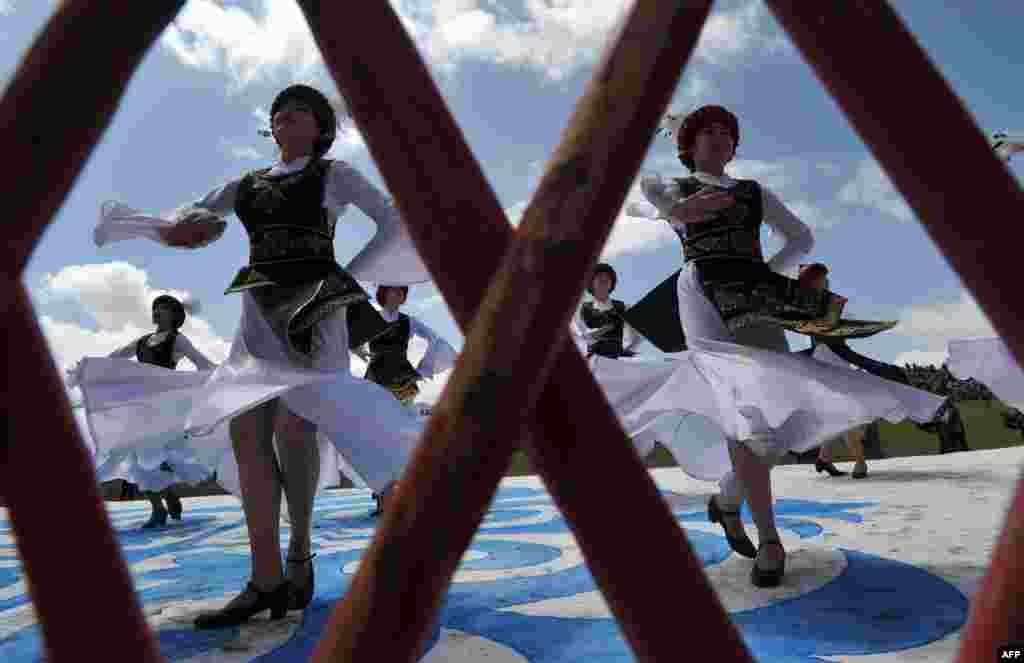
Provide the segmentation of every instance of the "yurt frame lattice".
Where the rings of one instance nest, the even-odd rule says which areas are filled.
[[[444,299],[468,340],[404,479],[396,505],[385,514],[347,595],[336,606],[314,661],[414,661],[439,611],[442,598],[519,444],[525,447],[574,534],[590,569],[639,661],[674,661],[708,647],[721,662],[752,660],[658,489],[630,445],[587,366],[566,333],[569,318],[712,7],[712,0],[636,0],[578,105],[519,227],[513,230],[403,26],[387,2],[360,3],[358,13],[342,2],[298,0],[324,57]],[[0,183],[10,213],[1,235],[12,259],[3,293],[5,314],[7,438],[0,440],[0,481],[50,661],[76,661],[102,641],[105,659],[148,663],[162,660],[147,626],[54,362],[20,278],[33,249],[110,121],[136,66],[185,1],[63,1],[35,41],[0,101],[0,129],[20,175]],[[1024,194],[896,13],[884,0],[836,2],[765,1],[1018,358],[1024,356],[1024,302],[1013,296],[1019,250],[1014,216],[1024,209]],[[990,661],[997,645],[1024,638],[1024,481],[1018,487],[984,582],[974,597],[957,661]],[[74,546],[54,545],[51,510],[27,468],[47,467],[48,481],[77,499],[62,501],[60,540]],[[662,596],[688,597],[685,614],[663,609]],[[621,509],[631,515],[607,528],[607,515]]]

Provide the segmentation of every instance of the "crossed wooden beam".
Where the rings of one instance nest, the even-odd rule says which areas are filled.
[[[567,323],[711,8],[711,0],[636,0],[580,102],[518,229],[513,230],[397,16],[386,3],[365,3],[356,22],[341,3],[298,0],[333,76],[352,104],[353,115],[417,246],[468,341],[403,480],[403,491],[378,528],[350,590],[335,609],[314,661],[413,661],[439,611],[444,593],[519,444],[523,444],[577,539],[589,567],[639,661],[677,661],[688,652],[680,643],[712,646],[718,661],[752,660],[657,488],[630,445],[582,357],[566,338]],[[1024,302],[1004,297],[1001,285],[1015,283],[1016,241],[998,241],[994,210],[1011,217],[1024,208],[1024,195],[898,17],[883,0],[839,4],[765,0],[1018,357],[1024,357]],[[142,614],[55,366],[22,283],[0,286],[6,313],[7,437],[0,441],[0,481],[51,661],[77,661],[96,633],[115,629],[120,635],[103,643],[107,657],[146,663],[162,660]],[[63,200],[115,110],[125,86],[145,52],[180,9],[184,1],[100,3],[65,0],[37,39],[0,101],[0,122],[10,157],[40,176],[0,181],[13,223],[0,230],[9,252],[8,275],[20,277],[35,244]],[[997,644],[1024,638],[1024,482],[1018,490],[982,588],[974,598],[958,661],[987,661]],[[30,469],[45,466],[59,486],[80,498],[65,503],[61,541],[75,540],[74,554],[52,543],[49,507],[38,498]],[[933,132],[920,131],[922,113],[947,131],[942,145],[957,168],[934,155]],[[692,609],[677,615],[663,609],[660,598],[685,596]],[[104,84],[90,89],[75,85],[84,72],[105,72]],[[631,514],[609,529],[606,517],[617,509]],[[102,37],[113,23],[125,28],[116,42]],[[64,112],[71,87],[76,92],[77,115]]]

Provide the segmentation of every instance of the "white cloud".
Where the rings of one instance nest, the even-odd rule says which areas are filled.
[[[16,8],[14,0],[0,0],[0,14],[5,15],[12,13]]]
[[[941,366],[948,358],[948,342],[953,339],[996,336],[996,331],[968,291],[962,290],[957,300],[906,307],[900,318],[900,324],[890,332],[914,338],[919,348],[899,354],[894,362],[899,365],[910,363]]]
[[[846,204],[876,209],[901,221],[908,222],[915,220],[915,215],[878,164],[872,159],[865,159],[859,165],[853,178],[839,190],[839,200]]]
[[[445,305],[442,294],[437,294],[410,302],[405,308],[411,313],[416,314],[420,314],[430,309]]]
[[[839,175],[841,173],[841,169],[838,164],[831,162],[819,162],[815,164],[815,168],[826,175],[834,177]]]
[[[676,234],[665,221],[631,216],[625,213],[632,203],[646,203],[646,198],[643,196],[638,177],[632,185],[601,254],[601,260],[609,260],[618,255],[651,250],[664,245],[679,242]]]
[[[581,67],[593,64],[606,46],[631,3],[627,0],[522,0],[518,13],[503,3],[486,4],[478,0],[398,0],[392,4],[422,54],[440,73],[453,73],[461,60],[484,61],[502,65],[531,67],[553,81],[561,81]],[[297,4],[292,0],[259,0],[251,12],[239,7],[226,7],[215,0],[191,0],[160,40],[185,65],[206,70],[227,71],[237,85],[274,77],[317,74],[327,79],[315,41]],[[759,2],[750,1],[735,9],[713,12],[703,30],[693,60],[719,65],[734,63],[751,53],[777,52],[788,44]],[[706,81],[693,79],[693,92],[700,94]]]
[[[753,179],[773,190],[778,190],[788,187],[792,182],[791,176],[787,175],[787,169],[785,165],[779,162],[771,162],[743,159],[736,159],[728,164],[729,175],[738,179]]]
[[[40,316],[42,326],[58,366],[69,367],[85,356],[104,356],[153,330],[151,307],[153,299],[160,294],[170,294],[180,299],[189,294],[182,291],[152,288],[149,284],[146,272],[127,263],[113,262],[100,264],[67,266],[55,274],[48,274],[43,277],[43,298],[51,302],[60,298],[72,299],[81,304],[97,323],[97,329],[88,329],[74,322],[57,320],[50,316]],[[203,317],[190,315],[181,330],[197,348],[216,363],[227,357],[230,343],[216,333]],[[192,365],[185,359],[184,365]]]
[[[944,343],[950,339],[989,336],[995,336],[996,333],[990,322],[969,292],[964,289],[956,301],[911,306],[906,309],[900,318],[900,324],[892,331],[908,336],[916,336],[939,341]]]
[[[518,226],[522,220],[523,216],[528,205],[528,201],[521,201],[505,209],[504,211],[510,223],[514,226]]]
[[[367,150],[366,144],[362,134],[355,128],[344,123],[338,130],[335,141],[327,154],[328,157],[342,159],[348,158],[359,152]]]
[[[748,2],[738,8],[728,11],[713,12],[704,26],[695,54],[696,58],[715,65],[726,66],[736,63],[741,58],[751,53],[762,55],[781,52],[790,47],[787,38],[776,28],[768,28],[773,22],[761,2]]]
[[[948,359],[948,353],[946,350],[936,351],[928,351],[912,350],[898,355],[895,360],[895,365],[902,366],[909,364],[913,364],[927,366],[931,365],[938,366],[942,366]]]
[[[219,146],[223,153],[234,159],[243,160],[267,160],[269,155],[255,148],[250,145],[234,144],[226,140],[221,139]]]
[[[188,66],[206,70],[229,72],[237,85],[241,85],[282,73],[289,76],[310,74],[322,61],[299,5],[293,0],[262,0],[256,13],[251,13],[240,7],[227,7],[214,0],[190,0],[161,37],[161,43]]]
[[[803,200],[794,201],[784,200],[784,204],[802,221],[816,231],[824,231],[830,229],[839,223],[839,219],[831,215],[826,214],[821,208],[814,204]]]

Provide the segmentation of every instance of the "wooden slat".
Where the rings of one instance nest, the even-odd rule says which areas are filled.
[[[0,485],[4,486],[11,524],[31,598],[42,630],[47,661],[71,663],[102,656],[105,660],[149,663],[163,660],[146,623],[116,536],[99,495],[93,460],[83,444],[63,386],[23,284],[18,283],[3,289],[3,309],[11,322],[4,327],[6,373],[6,436],[0,442]],[[57,520],[53,502],[39,491],[40,471],[45,471],[45,483],[60,487],[63,496]],[[98,642],[99,634],[115,634]]]
[[[5,326],[7,435],[0,443],[0,477],[29,590],[40,623],[49,662],[80,661],[95,643],[96,634],[116,633],[104,641],[104,656],[112,660],[155,662],[161,659],[138,603],[133,584],[99,494],[92,461],[81,440],[62,383],[19,277],[36,243],[62,203],[114,112],[129,79],[151,44],[182,7],[184,1],[95,3],[88,0],[67,0],[61,3],[26,55],[0,100],[0,129],[8,160],[39,176],[5,179],[0,187],[8,215],[0,237],[9,254],[4,266],[8,278],[2,292]],[[40,499],[34,469],[46,467],[47,479],[74,497],[61,506],[60,533],[54,531],[52,504]],[[118,39],[108,38],[112,27],[117,25]],[[63,544],[74,541],[73,553]],[[83,83],[83,72],[93,77]]]
[[[1024,356],[1024,300],[1006,296],[1008,285],[1019,282],[1019,248],[1022,232],[1016,221],[1024,212],[1024,191],[993,153],[982,132],[892,8],[882,0],[847,3],[807,3],[794,0],[767,0],[767,3],[908,203],[940,250],[971,292],[1019,362]],[[958,662],[994,660],[996,645],[1024,639],[1024,483],[1020,484],[983,585],[973,598],[970,619],[963,636]],[[864,48],[865,35],[870,35],[870,48]]]
[[[10,278],[19,277],[42,233],[64,201],[94,147],[112,119],[129,80],[147,51],[184,4],[184,0],[120,1],[96,3],[85,0],[70,0],[57,4],[57,10],[32,45],[5,91],[0,106],[0,124],[8,163],[19,163],[19,172],[36,174],[30,177],[7,177],[0,184],[7,222],[0,226],[0,236],[8,256],[2,267]],[[116,25],[117,39],[109,36]]]
[[[751,660],[739,637],[720,606],[686,540],[643,465],[629,444],[577,350],[567,343],[537,407],[538,461],[549,488],[570,522],[594,574],[640,660],[677,659],[680,639],[712,637],[723,660]],[[370,149],[458,323],[468,328],[512,236],[496,199],[396,16],[379,8],[362,14],[359,25],[346,24],[330,3],[300,2]],[[504,303],[492,297],[482,308],[484,317],[470,329],[465,355],[434,414],[426,438],[403,482],[403,494],[391,517],[382,523],[349,594],[335,612],[315,660],[357,660],[361,654],[409,661],[410,647],[393,628],[396,617],[420,638],[508,463],[512,439],[485,439],[486,429],[451,405],[467,389],[467,379],[456,375],[470,367],[481,373],[480,348],[490,341],[499,351],[515,344],[490,308]],[[546,176],[518,234],[524,240],[504,265],[521,270],[505,283],[522,289],[541,280],[549,257],[537,251],[533,268],[523,269],[523,261],[545,236],[542,210],[601,224],[617,211],[709,8],[709,3],[689,3],[687,8],[640,2],[631,25],[604,62]],[[596,257],[591,238],[567,236],[578,243],[557,260],[563,264],[543,286],[562,302],[534,304],[544,311],[530,331],[544,333],[540,321],[555,325],[561,343],[568,315],[582,288],[584,268]],[[705,608],[682,621],[649,599],[656,595],[687,595]],[[590,192],[561,192],[574,157],[590,177]],[[518,413],[524,394],[504,389],[500,376],[491,392],[495,405]],[[454,432],[454,424],[480,426],[475,446],[442,435]],[[638,567],[634,547],[622,544],[642,539],[649,545],[650,556]],[[607,528],[607,514],[618,508],[631,514],[629,521]],[[531,338],[521,351],[543,353],[549,349]],[[510,434],[522,424],[512,419],[502,434]],[[387,58],[377,58],[380,43],[388,43]],[[424,552],[423,557],[403,556],[402,549]],[[430,552],[445,562],[440,568],[430,563]],[[634,102],[643,92],[651,93],[644,103]],[[480,394],[486,406],[487,387]]]
[[[1019,241],[1024,236],[1020,226],[1005,221],[1019,217],[1024,209],[1024,191],[993,153],[987,139],[892,8],[883,0],[869,0],[853,3],[807,3],[794,0],[766,0],[771,9],[917,217],[1019,360],[1024,356],[1024,299],[1005,296],[1006,284],[1018,281]],[[869,33],[871,46],[865,49],[865,36]]]

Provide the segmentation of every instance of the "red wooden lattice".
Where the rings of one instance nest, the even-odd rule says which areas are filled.
[[[750,654],[719,603],[680,528],[620,428],[582,358],[565,336],[566,324],[607,235],[710,10],[711,0],[680,2],[637,0],[576,110],[519,229],[512,230],[408,35],[387,3],[364,3],[355,22],[343,3],[299,0],[331,72],[352,103],[355,119],[456,321],[467,331],[467,344],[403,481],[403,492],[381,523],[350,590],[336,609],[313,660],[413,661],[459,561],[487,509],[517,444],[525,444],[547,487],[572,528],[585,558],[639,661],[677,661],[681,642],[713,643],[717,660],[750,661]],[[138,62],[184,2],[96,2],[65,0],[38,38],[0,101],[0,121],[11,157],[42,176],[0,183],[13,215],[2,236],[12,255],[9,284],[3,288],[7,361],[7,437],[0,442],[0,479],[51,661],[78,661],[95,633],[114,630],[120,636],[103,642],[107,658],[145,662],[161,660],[137,601],[63,389],[20,277],[28,257],[110,119]],[[1024,194],[991,152],[980,132],[891,8],[882,0],[845,3],[766,1],[1016,355],[1024,358],[1024,304],[1001,297],[998,284],[1014,282],[1014,242],[995,241],[997,229],[974,217],[980,199],[992,220],[1024,208]],[[1024,639],[1024,487],[1021,483],[966,629],[958,661],[990,660],[995,644]],[[48,514],[24,468],[46,465],[62,488],[81,497],[63,506],[76,548],[74,556],[49,543]],[[932,155],[932,141],[919,130],[921,112],[944,129],[943,151],[955,157],[956,169]],[[658,594],[687,595],[700,608],[682,617],[658,609]],[[636,515],[613,532],[605,528],[604,514],[613,507]],[[78,86],[82,72],[103,72],[103,85]],[[79,103],[74,116],[62,111],[72,85]],[[645,541],[645,564],[635,564],[636,540]],[[31,407],[40,403],[56,404],[56,418]],[[117,42],[104,37],[114,22],[122,28]],[[28,441],[66,439],[65,447]],[[972,173],[969,190],[960,183],[962,171]]]

